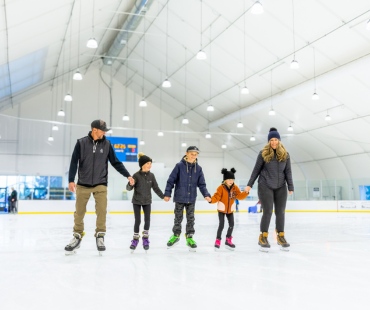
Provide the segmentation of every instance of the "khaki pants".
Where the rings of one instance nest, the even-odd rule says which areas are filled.
[[[95,210],[97,217],[96,224],[96,228],[95,232],[106,232],[106,225],[107,203],[107,186],[100,185],[93,187],[85,187],[77,184],[76,189],[76,210],[74,213],[74,232],[81,234],[84,230],[84,218],[86,211],[86,206],[92,193],[95,200]]]

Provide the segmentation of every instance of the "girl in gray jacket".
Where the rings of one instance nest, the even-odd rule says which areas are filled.
[[[285,149],[280,140],[280,135],[276,128],[270,128],[268,136],[268,142],[259,154],[251,176],[245,191],[249,192],[258,176],[258,196],[263,208],[263,213],[260,225],[260,233],[258,244],[261,246],[260,251],[268,251],[270,245],[267,239],[269,226],[273,210],[275,207],[277,243],[284,250],[288,250],[290,245],[286,240],[284,231],[285,217],[285,212],[288,193],[292,194],[294,190],[289,153]]]
[[[133,252],[136,248],[139,242],[140,237],[139,232],[141,221],[141,208],[144,213],[144,230],[142,234],[143,248],[148,251],[149,247],[149,237],[150,219],[152,198],[151,193],[151,188],[162,200],[165,196],[158,186],[155,176],[150,171],[152,164],[152,159],[140,152],[138,155],[140,170],[132,176],[135,181],[134,185],[127,184],[126,188],[129,192],[134,188],[134,192],[132,200],[135,219],[133,240],[131,242],[130,248]]]

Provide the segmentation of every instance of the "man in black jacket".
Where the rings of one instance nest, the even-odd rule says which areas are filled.
[[[73,240],[65,247],[66,255],[74,254],[76,249],[80,247],[81,240],[85,234],[84,229],[84,218],[86,211],[86,206],[92,193],[95,200],[95,207],[97,217],[95,235],[98,252],[105,251],[104,238],[106,231],[107,195],[108,171],[108,160],[117,171],[128,179],[131,184],[134,184],[134,180],[121,162],[117,158],[111,145],[109,140],[105,139],[105,133],[109,130],[103,120],[96,120],[91,123],[91,130],[87,136],[77,140],[72,156],[69,171],[69,190],[76,193],[76,209],[74,215]],[[74,179],[78,168],[78,181],[76,186]]]
[[[10,197],[10,212],[16,214],[18,210],[17,209],[17,192],[14,188],[13,186],[11,189],[12,191]]]

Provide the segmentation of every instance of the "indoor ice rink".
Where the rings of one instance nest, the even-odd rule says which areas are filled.
[[[0,3],[0,256],[0,310],[65,309],[264,309],[269,310],[368,309],[370,304],[370,36],[370,2],[366,0],[345,1],[325,0],[52,0],[5,0]],[[99,256],[94,235],[97,220],[94,198],[90,197],[85,218],[85,235],[74,255],[65,255],[65,248],[72,238],[77,195],[68,190],[71,159],[77,140],[88,135],[93,120],[104,120],[109,128],[105,135],[115,155],[131,175],[139,170],[138,153],[142,152],[153,160],[151,170],[163,192],[176,164],[181,161],[190,145],[199,148],[197,167],[202,167],[208,192],[213,195],[223,180],[221,169],[235,168],[235,184],[243,190],[248,185],[259,153],[269,141],[269,129],[274,126],[289,155],[294,191],[287,199],[285,217],[285,237],[290,244],[289,251],[282,251],[277,242],[274,213],[268,230],[271,249],[263,253],[258,245],[261,219],[257,179],[234,215],[233,251],[225,247],[226,220],[219,251],[214,248],[218,223],[217,205],[206,202],[198,189],[195,210],[195,252],[190,251],[185,238],[186,215],[183,220],[180,241],[171,249],[166,248],[174,222],[173,190],[170,202],[165,202],[152,191],[151,225],[149,231],[150,248],[145,252],[141,237],[135,252],[130,250],[134,229],[133,192],[126,189],[127,180],[108,162],[108,182],[105,251]]]

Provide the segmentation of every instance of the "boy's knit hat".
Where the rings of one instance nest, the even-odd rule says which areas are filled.
[[[281,140],[280,135],[276,128],[272,127],[271,127],[269,131],[268,137],[268,141],[269,143],[270,139],[274,138],[278,138],[276,139]]]
[[[138,162],[141,169],[142,167],[142,166],[149,162],[152,162],[152,159],[149,157],[145,155],[143,155],[145,154],[141,152],[139,153],[138,154],[138,159],[139,157]]]
[[[226,168],[223,168],[221,171],[221,172],[223,175],[223,181],[227,180],[228,179],[235,179],[235,175],[234,175],[236,171],[234,168],[231,168],[230,172],[229,170],[228,172]]]

